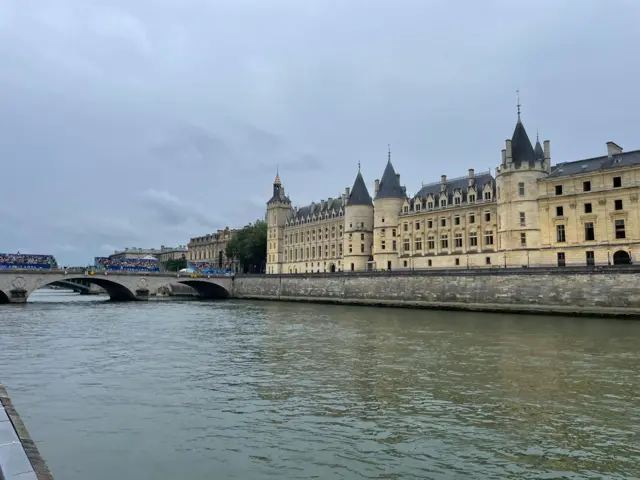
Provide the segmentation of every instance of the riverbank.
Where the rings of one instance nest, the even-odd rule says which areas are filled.
[[[463,270],[443,270],[361,273],[262,275],[239,276],[234,279],[233,298],[342,304],[489,312],[629,318],[640,318],[640,266],[589,268],[582,267]]]
[[[4,386],[0,383],[0,479],[9,480],[13,479],[30,480],[53,480],[53,477],[37,448],[9,397]]]

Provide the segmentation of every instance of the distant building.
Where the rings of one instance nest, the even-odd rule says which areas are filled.
[[[551,265],[599,265],[631,263],[640,252],[640,150],[625,152],[615,142],[607,142],[606,155],[551,165],[550,141],[531,143],[519,114],[513,134],[502,151],[502,160],[494,175],[469,169],[467,176],[451,179],[442,174],[440,181],[425,185],[414,196],[408,196],[392,164],[390,154],[381,180],[376,180],[372,200],[359,169],[352,189],[347,188],[344,194],[297,208],[285,194],[279,175],[274,180],[272,197],[267,203],[268,244],[267,253],[267,273],[310,273],[339,271],[390,270]]]
[[[188,255],[187,257],[190,262],[201,262],[208,263],[217,268],[233,268],[233,259],[227,258],[226,253],[226,248],[228,243],[238,230],[227,227],[223,230],[217,230],[217,232],[198,237],[191,238],[187,246],[188,250]]]
[[[123,250],[114,252],[109,258],[144,258],[153,257],[157,259],[160,263],[164,263],[170,260],[185,258],[187,257],[187,247],[183,245],[180,245],[176,247],[169,247],[162,245],[159,249],[151,248],[126,248]]]

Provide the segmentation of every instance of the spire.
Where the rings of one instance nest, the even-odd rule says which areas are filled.
[[[516,90],[517,96],[517,113],[518,123],[522,122],[521,121],[521,116],[520,118],[521,112],[521,106],[520,101],[519,90]]]
[[[360,205],[372,205],[372,199],[368,191],[362,175],[360,171],[360,163],[359,165],[358,172],[349,196],[347,202],[347,206]]]
[[[537,131],[536,139],[536,143],[534,149],[534,151],[536,159],[541,160],[545,159],[544,158],[544,151],[542,145],[540,144],[539,137],[539,132]]]
[[[391,147],[389,143],[388,145],[388,161],[390,164],[391,160]]]
[[[398,198],[405,199],[406,195],[401,185],[398,177],[391,162],[391,153],[390,146],[389,144],[388,161],[381,179],[378,191],[375,198],[377,199],[388,198]]]
[[[277,166],[276,176],[275,177],[274,181],[274,185],[281,185],[281,181],[279,175],[279,166]]]

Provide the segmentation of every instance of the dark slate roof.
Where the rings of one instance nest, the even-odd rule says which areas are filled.
[[[627,167],[636,165],[640,165],[640,150],[636,150],[613,155],[612,158],[605,156],[569,162],[560,163],[552,167],[551,172],[548,178],[553,178],[562,177],[610,169]]]
[[[512,138],[512,159],[514,164],[519,165],[517,164],[527,163],[534,164],[536,159],[536,155],[522,122],[518,119]]]
[[[468,176],[447,180],[447,204],[453,204],[453,195],[457,189],[462,191],[463,201],[467,201],[468,183]],[[423,186],[414,197],[414,199],[421,198],[426,198],[430,193],[434,198],[439,199],[441,188],[441,182],[435,182]],[[490,172],[480,172],[474,176],[476,191],[481,192],[486,183],[491,183],[495,187],[494,179]]]
[[[297,211],[294,211],[293,220],[311,217],[315,214],[319,214],[327,212],[330,214],[333,210],[336,214],[340,211],[342,204],[342,197],[341,197],[330,200],[332,201],[326,201],[319,203],[312,202],[311,204],[303,207],[298,208]]]
[[[544,152],[543,148],[540,143],[538,139],[536,142],[536,144],[534,150],[534,154],[535,152],[536,159],[544,159]]]
[[[369,193],[361,173],[359,170],[350,193],[349,197],[347,201],[347,205],[372,205],[372,199]]]
[[[375,197],[376,199],[389,198],[398,198],[402,199],[406,198],[406,194],[399,181],[390,160],[389,160],[384,171],[379,187],[378,191]]]
[[[276,191],[275,190],[273,195],[267,203],[268,204],[270,204],[276,202],[291,203],[291,201],[288,196],[284,195],[284,192],[280,189]]]

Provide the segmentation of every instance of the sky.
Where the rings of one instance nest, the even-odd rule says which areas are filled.
[[[359,161],[370,192],[385,168],[389,143],[394,165],[410,194],[444,174],[453,177],[497,167],[505,139],[511,137],[516,121],[517,89],[520,93],[523,122],[533,142],[539,129],[541,140],[550,139],[552,163],[604,155],[607,141],[614,141],[627,150],[640,149],[640,64],[638,60],[640,4],[637,0],[483,0],[2,0],[0,16],[0,251],[54,254],[61,265],[84,265],[119,248],[186,244],[190,238],[263,218],[277,167],[288,196],[298,206],[340,195],[355,179]]]

